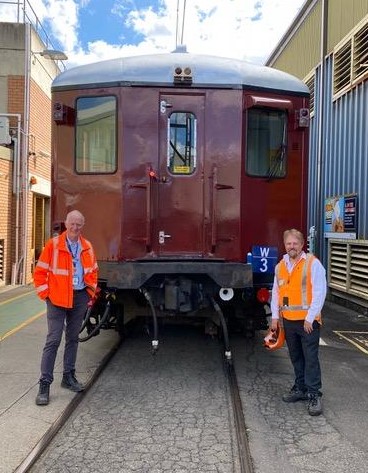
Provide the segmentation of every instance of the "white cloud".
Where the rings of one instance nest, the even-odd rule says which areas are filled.
[[[260,63],[265,59],[292,21],[302,4],[304,0],[260,0],[251,2],[243,0],[198,0],[186,3],[184,30],[182,32],[183,5],[184,1],[180,2],[179,19],[177,23],[177,2],[170,0],[161,0],[159,13],[154,12],[152,8],[130,11],[126,18],[126,23],[137,32],[146,36],[147,40],[138,46],[138,50],[143,53],[152,52],[163,49],[169,51],[173,49],[176,43],[180,43],[182,37],[190,52],[240,58]],[[178,23],[178,35],[175,34]]]
[[[45,17],[49,22],[54,37],[57,38],[60,43],[66,51],[71,51],[78,47],[78,6],[75,0],[47,0],[43,2],[46,4],[47,10]]]
[[[103,38],[103,28],[109,25],[101,27],[101,40],[89,42],[86,50],[82,49],[78,36],[79,14],[86,14],[90,0],[31,0],[32,6],[40,21],[50,26],[52,34],[58,39],[58,47],[63,48],[70,59],[69,65],[81,64],[114,57],[172,51],[182,38],[189,52],[224,56],[245,59],[251,62],[262,63],[268,56],[290,24],[305,0],[192,0],[186,2],[184,30],[182,30],[183,10],[184,0],[179,3],[179,15],[177,15],[177,2],[173,0],[157,0],[151,4],[156,8],[137,9],[135,0],[116,0],[112,11],[120,20],[123,26],[129,27],[144,38],[138,45],[123,44],[126,38],[122,38],[122,44],[108,44]],[[8,5],[0,4],[0,13],[2,21],[16,21],[14,14],[15,9]]]

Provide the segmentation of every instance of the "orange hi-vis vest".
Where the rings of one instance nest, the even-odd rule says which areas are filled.
[[[307,254],[305,258],[301,258],[292,269],[291,273],[289,273],[285,260],[280,261],[275,268],[275,272],[279,293],[279,301],[280,315],[287,320],[305,320],[312,300],[312,291],[311,270],[312,264],[315,258],[312,254]],[[321,322],[321,316],[319,313],[315,320]]]
[[[61,234],[48,240],[39,258],[34,271],[34,283],[38,296],[44,300],[48,297],[54,305],[67,308],[72,308],[73,304],[73,265],[72,256],[67,248],[66,231]],[[83,280],[89,294],[92,298],[97,288],[97,276],[98,268],[96,258],[91,243],[82,237],[79,238],[81,246],[80,259],[83,270]]]

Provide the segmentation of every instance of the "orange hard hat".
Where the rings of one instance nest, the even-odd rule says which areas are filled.
[[[263,345],[267,350],[272,351],[283,347],[285,340],[285,333],[283,328],[281,327],[276,328],[278,329],[270,329],[264,339]]]

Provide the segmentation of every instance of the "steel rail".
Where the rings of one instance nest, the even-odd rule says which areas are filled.
[[[233,360],[226,360],[224,357],[224,365],[230,389],[230,394],[233,411],[239,459],[241,473],[254,473],[254,466],[252,460],[246,426],[244,416],[243,408],[238,384],[236,374],[234,367]]]
[[[60,416],[51,426],[32,450],[22,462],[14,471],[14,473],[25,473],[29,472],[31,468],[50,444],[52,440],[59,431],[64,425],[74,411],[84,398],[86,394],[93,385],[104,370],[117,351],[121,343],[120,339],[105,356],[88,382],[86,383],[84,391],[77,393]]]

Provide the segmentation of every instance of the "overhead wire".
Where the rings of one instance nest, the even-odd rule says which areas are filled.
[[[179,32],[179,27],[180,7],[180,0],[177,0],[177,4],[176,25],[176,38],[175,42],[176,44],[176,48],[177,48],[179,44],[183,46],[184,34],[185,19],[186,9],[186,0],[184,0],[183,7],[182,17],[181,30],[181,36]],[[179,41],[179,36],[180,38],[180,44]]]
[[[181,41],[181,45],[183,45],[184,31],[185,18],[186,8],[186,0],[184,0],[183,13],[182,24]]]
[[[177,0],[177,7],[176,24],[176,34],[175,45],[176,49],[178,45],[178,36],[179,26],[178,28],[179,22],[179,4],[180,0]]]

